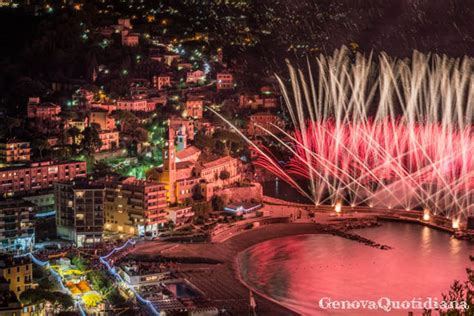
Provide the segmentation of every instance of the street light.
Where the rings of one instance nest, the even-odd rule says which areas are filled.
[[[423,218],[424,221],[429,221],[430,219],[430,211],[428,209],[424,209],[424,213]]]
[[[335,211],[337,214],[341,213],[342,209],[342,204],[341,202],[337,202],[335,205]]]
[[[460,223],[460,222],[459,218],[453,218],[452,223],[452,228],[456,230],[459,229]]]

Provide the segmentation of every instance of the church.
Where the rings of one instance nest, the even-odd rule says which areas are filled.
[[[185,139],[186,133],[180,128],[176,131],[171,121],[168,119],[166,134],[168,138],[164,145],[163,151],[163,163],[162,167],[153,168],[147,173],[147,178],[164,184],[166,189],[166,196],[168,203],[173,204],[181,203],[188,199],[196,198],[201,199],[210,200],[214,194],[224,187],[240,181],[242,177],[241,175],[242,165],[239,159],[234,158],[229,155],[212,159],[205,158],[199,149],[194,146],[188,146]]]

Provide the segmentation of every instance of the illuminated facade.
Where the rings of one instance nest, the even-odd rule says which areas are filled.
[[[217,80],[216,87],[217,85],[217,90],[227,90],[232,89],[234,88],[234,84],[233,75],[229,73],[218,73],[217,75],[216,82]]]
[[[194,217],[194,213],[191,206],[186,206],[188,207],[177,207],[171,208],[167,210],[168,215],[168,219],[172,221],[176,226],[181,226],[183,225],[192,223],[192,221]]]
[[[95,183],[82,179],[82,180],[60,183],[55,184],[55,203],[57,231],[59,236],[65,239],[73,241],[78,247],[102,241],[103,228],[104,224],[104,213],[103,209],[104,201],[104,185]]]
[[[6,200],[0,201],[0,250],[8,252],[27,251],[31,249],[34,244],[34,224],[33,220],[35,213],[35,205],[27,201],[12,199],[8,199]]]
[[[155,110],[156,103],[152,102],[147,102],[147,100],[145,99],[121,99],[117,101],[116,108],[118,110],[137,112],[150,112]]]
[[[121,33],[121,42],[123,46],[133,47],[138,46],[139,42],[139,34],[135,33],[131,33],[127,30],[123,30]]]
[[[191,118],[198,119],[202,118],[203,114],[204,101],[202,98],[198,97],[189,97],[187,101],[186,102],[186,116]]]
[[[10,194],[33,191],[43,189],[52,188],[54,183],[57,182],[67,180],[71,180],[77,177],[86,177],[86,162],[81,161],[59,162],[47,161],[45,162],[39,162],[31,163],[27,166],[6,168],[0,169],[0,194]]]
[[[164,210],[167,207],[165,185],[157,182],[142,180],[138,180],[132,176],[127,178],[110,180],[106,183],[104,207],[105,219],[105,229],[109,231],[131,235],[139,235],[156,236],[159,230],[167,220]]]
[[[196,165],[195,174],[200,180],[201,185],[203,189],[204,196],[206,200],[210,200],[216,191],[227,185],[240,181],[242,177],[241,166],[241,161],[230,156],[225,156],[218,159],[206,162],[201,162]]]
[[[61,107],[58,105],[50,103],[46,103],[40,104],[40,98],[30,98],[27,107],[27,117],[29,118],[50,119],[54,119],[61,111]]]
[[[197,71],[192,71],[187,73],[186,79],[186,83],[189,84],[197,84],[202,83],[206,80],[206,76],[204,72],[201,70],[195,70]]]
[[[99,131],[98,133],[99,137],[102,142],[102,146],[97,150],[98,152],[102,151],[106,151],[113,150],[117,149],[119,145],[119,132],[117,131]]]
[[[230,156],[223,157],[210,161],[200,161],[201,151],[193,146],[187,148],[177,153],[175,146],[174,131],[172,127],[168,127],[168,139],[163,150],[163,168],[154,168],[148,171],[147,178],[165,184],[167,201],[169,203],[180,203],[186,200],[194,197],[197,189],[200,189],[205,199],[209,200],[215,191],[226,185],[234,183],[241,179],[241,161]]]
[[[20,161],[30,161],[30,143],[17,140],[18,139],[11,139],[7,141],[0,142],[0,160],[7,163],[15,162]]]
[[[265,112],[261,112],[250,115],[247,132],[249,136],[265,135],[269,134],[264,130],[265,129],[273,133],[279,133],[279,129],[274,126],[280,127],[278,128],[283,129],[285,125],[284,120],[277,115]],[[264,128],[263,129],[256,126],[258,125]]]
[[[157,88],[155,89],[161,90],[165,88],[166,87],[171,87],[171,76],[167,75],[160,75],[158,76],[153,76],[153,87]]]
[[[260,109],[266,109],[275,108],[279,106],[278,98],[273,95],[264,95],[254,94],[256,95],[248,94],[240,94],[239,99],[239,107],[243,109],[248,108],[255,110]]]
[[[116,126],[115,121],[115,119],[110,115],[108,110],[100,108],[101,109],[95,109],[90,111],[89,114],[89,125],[93,124],[97,124],[100,128],[102,130],[114,130]]]
[[[0,256],[0,275],[4,277],[8,282],[10,291],[14,292],[18,299],[22,292],[33,287],[33,269],[31,260],[27,257],[22,257],[14,258],[13,256],[4,254]]]

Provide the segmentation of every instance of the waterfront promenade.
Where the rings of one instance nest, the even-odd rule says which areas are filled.
[[[217,264],[174,264],[178,276],[184,277],[196,286],[221,310],[225,310],[234,315],[248,315],[250,310],[249,289],[239,281],[236,259],[239,253],[259,243],[272,239],[296,235],[322,233],[320,226],[312,223],[282,223],[267,225],[238,234],[220,243],[180,244],[172,245],[157,241],[138,244],[132,253],[139,255],[159,255],[171,258],[209,258],[221,262]],[[257,306],[256,310],[258,315],[295,315],[297,314],[256,294],[255,295]]]
[[[310,205],[287,203],[283,205],[277,204],[278,200],[274,199],[271,203],[267,203],[261,211],[265,216],[251,218],[235,223],[222,230],[212,238],[213,242],[209,243],[172,243],[160,241],[150,241],[139,243],[132,252],[136,256],[161,256],[174,260],[173,269],[177,276],[187,279],[201,290],[212,303],[225,314],[236,315],[248,315],[251,310],[250,305],[249,289],[242,283],[238,269],[237,260],[239,253],[257,244],[272,239],[297,235],[326,233],[359,242],[378,249],[390,251],[390,245],[382,245],[349,232],[350,229],[378,225],[378,220],[396,220],[421,224],[453,233],[448,221],[442,218],[433,218],[429,221],[423,220],[421,211],[391,210],[385,210],[373,208],[359,208],[343,207],[341,214],[335,214],[334,209],[330,206],[315,207]],[[257,315],[294,315],[294,312],[265,297],[255,293]],[[179,263],[181,258],[202,258],[211,259],[217,263],[212,264],[196,263]],[[253,223],[253,228],[247,229],[249,223]]]

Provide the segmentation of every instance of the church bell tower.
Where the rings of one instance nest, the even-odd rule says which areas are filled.
[[[176,161],[175,138],[175,134],[172,128],[170,119],[168,120],[165,134],[168,138],[164,145],[162,152],[163,154],[163,171],[160,178],[160,182],[165,183],[167,192],[166,194],[168,203],[172,203],[176,202]]]

